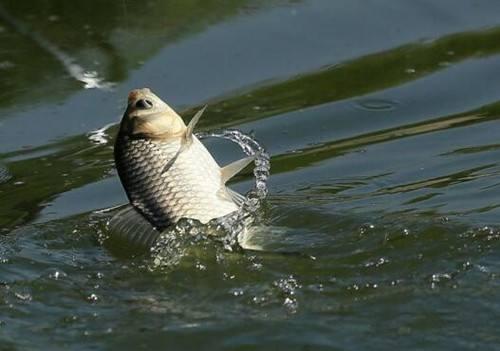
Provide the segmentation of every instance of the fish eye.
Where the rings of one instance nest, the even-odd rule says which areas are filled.
[[[136,108],[141,109],[150,109],[153,107],[153,103],[151,100],[145,99],[140,99],[136,101],[135,106]]]

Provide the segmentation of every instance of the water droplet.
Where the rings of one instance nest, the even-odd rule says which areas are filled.
[[[28,293],[23,293],[15,292],[14,294],[16,298],[20,299],[18,300],[26,301],[28,302],[32,300],[32,296]]]
[[[233,288],[235,289],[231,289],[230,293],[232,293],[230,294],[237,297],[238,296],[242,296],[244,293],[243,289],[239,288]]]
[[[223,279],[226,280],[231,280],[235,278],[235,275],[231,275],[227,273],[224,272],[223,275]]]
[[[252,298],[252,302],[258,305],[263,305],[267,300],[268,299],[264,296],[255,296]]]
[[[473,268],[473,264],[471,262],[467,261],[463,263],[462,264],[462,270],[468,270],[472,268]]]
[[[67,274],[61,271],[56,270],[56,271],[50,274],[49,277],[53,279],[58,280],[67,276]]]
[[[114,126],[114,123],[110,123],[103,126],[103,127],[96,130],[92,131],[87,134],[88,139],[93,142],[97,144],[107,144],[110,138],[108,134],[107,135],[107,131],[110,127]]]
[[[452,279],[452,275],[448,273],[433,273],[430,280],[431,282],[431,288],[433,289],[437,287],[439,285],[438,284],[450,281]]]
[[[203,271],[207,270],[207,267],[199,262],[197,262],[195,266],[195,268],[201,271]]]
[[[95,303],[99,300],[99,297],[95,294],[93,293],[87,296],[87,300],[90,302]]]
[[[446,223],[450,221],[449,217],[444,216],[440,218],[440,220],[442,223]]]
[[[296,313],[298,308],[298,303],[296,299],[288,297],[286,297],[283,303],[283,304],[287,309],[290,313]]]
[[[255,262],[251,264],[249,268],[254,271],[258,271],[262,270],[263,266],[261,263],[257,263]]]
[[[389,262],[389,259],[382,257],[381,256],[378,260],[374,261],[370,261],[365,264],[365,267],[379,267]]]

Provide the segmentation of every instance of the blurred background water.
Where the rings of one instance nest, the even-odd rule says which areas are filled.
[[[0,13],[0,350],[180,349],[295,350],[322,349],[498,349],[500,266],[500,122],[500,4],[497,0],[381,1],[280,0],[92,1],[43,0],[34,2],[1,0]],[[210,241],[196,244],[169,269],[151,269],[151,258],[119,258],[97,243],[103,218],[94,213],[127,201],[114,169],[112,141],[130,89],[148,86],[188,118],[203,104],[210,105],[199,126],[205,130],[230,127],[253,133],[272,155],[272,174],[264,219],[270,229],[263,233],[265,252],[228,252]],[[222,162],[237,156],[232,146],[209,144]],[[236,179],[232,187],[243,192],[252,181],[250,172]]]

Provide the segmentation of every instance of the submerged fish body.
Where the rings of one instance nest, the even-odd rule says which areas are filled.
[[[225,182],[251,162],[253,158],[247,158],[236,162],[224,168],[220,167],[205,147],[192,132],[195,124],[203,111],[199,112],[187,127],[175,112],[148,89],[133,90],[129,95],[128,106],[121,123],[115,146],[115,160],[119,176],[131,204],[157,229],[162,230],[175,223],[182,218],[193,218],[205,224],[212,219],[224,216],[238,210],[242,196],[225,187]]]

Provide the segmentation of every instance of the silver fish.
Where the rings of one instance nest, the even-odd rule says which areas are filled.
[[[115,161],[119,176],[132,206],[140,213],[158,230],[162,231],[182,218],[191,218],[207,224],[211,219],[225,216],[238,210],[244,200],[243,196],[226,187],[225,183],[254,160],[254,156],[247,157],[222,168],[217,163],[209,152],[193,133],[193,129],[204,111],[204,108],[195,115],[187,126],[178,114],[148,89],[144,88],[131,91],[128,97],[128,105],[121,122],[114,150]]]

